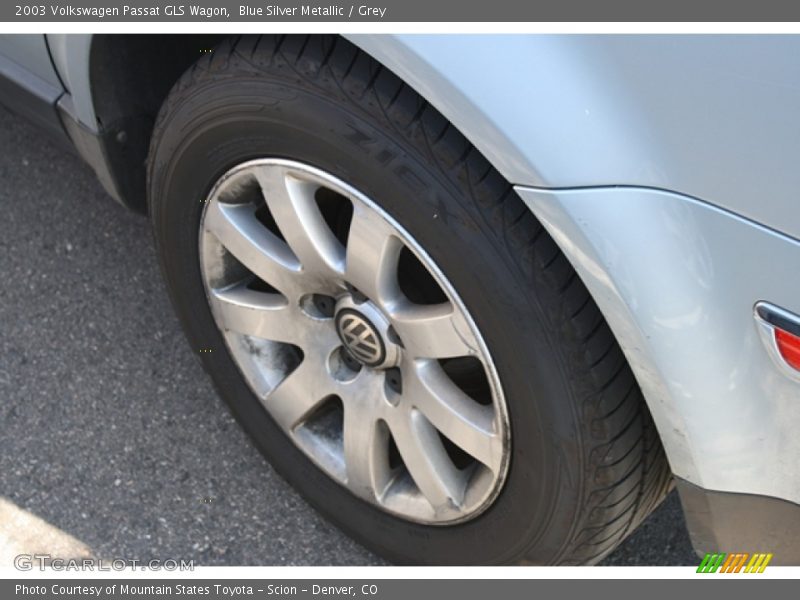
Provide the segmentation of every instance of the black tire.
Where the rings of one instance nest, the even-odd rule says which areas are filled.
[[[263,36],[231,39],[196,63],[176,84],[160,111],[153,136],[148,164],[150,210],[163,272],[175,307],[194,349],[214,348],[199,355],[223,398],[270,462],[316,508],[358,541],[397,564],[494,564],[498,563],[581,564],[599,562],[653,510],[671,488],[671,477],[657,433],[634,377],[600,312],[568,261],[510,186],[445,118],[390,72],[342,38],[330,36]],[[513,444],[509,475],[495,503],[477,518],[458,525],[434,527],[406,522],[363,502],[322,473],[289,441],[256,400],[230,357],[207,304],[198,263],[198,232],[203,200],[216,179],[236,163],[265,156],[301,160],[329,171],[375,199],[422,244],[459,292],[480,329],[496,363],[508,403]]]

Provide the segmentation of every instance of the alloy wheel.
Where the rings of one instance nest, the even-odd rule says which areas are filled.
[[[357,496],[403,519],[430,524],[450,524],[474,518],[489,506],[500,491],[508,468],[510,437],[506,404],[493,362],[476,325],[452,285],[411,235],[369,198],[331,174],[299,162],[280,159],[259,159],[240,164],[221,176],[205,201],[200,233],[201,270],[210,307],[233,358],[254,393],[285,433],[317,466]]]

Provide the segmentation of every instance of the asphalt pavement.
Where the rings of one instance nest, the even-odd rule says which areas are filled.
[[[0,541],[28,539],[12,529],[32,520],[51,527],[94,555],[107,558],[193,560],[199,565],[382,565],[382,561],[323,519],[273,471],[233,420],[186,343],[162,285],[147,220],[120,207],[107,196],[89,168],[76,156],[23,120],[0,107],[0,425],[0,514]],[[673,493],[645,524],[605,561],[611,565],[696,565],[677,497]],[[7,516],[15,511],[29,516],[28,521]]]

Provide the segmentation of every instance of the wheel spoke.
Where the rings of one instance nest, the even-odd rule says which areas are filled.
[[[388,430],[376,417],[375,407],[383,391],[381,378],[369,373],[362,373],[358,378],[371,380],[365,386],[354,383],[357,387],[343,397],[344,413],[344,450],[348,487],[359,496],[371,500],[380,500],[389,483],[391,475],[388,458]],[[378,385],[368,385],[373,382]]]
[[[285,169],[275,167],[257,171],[257,177],[268,207],[281,233],[300,262],[304,272],[329,277],[340,277],[344,270],[344,249],[331,230],[319,209],[314,196],[320,185],[297,177]]]
[[[251,272],[285,294],[296,288],[301,266],[284,242],[275,236],[255,218],[254,207],[250,204],[227,204],[212,200],[207,209],[204,219],[204,228],[215,236],[224,247]]]
[[[479,353],[478,345],[463,315],[449,302],[432,305],[417,305],[406,301],[396,306],[390,311],[389,316],[407,351],[415,358],[448,358],[475,355]]]
[[[310,358],[306,356],[300,365],[273,389],[262,401],[272,416],[285,430],[290,432],[303,422],[313,410],[336,391],[323,366],[318,359]]]
[[[211,291],[211,299],[214,309],[225,329],[242,334],[287,343],[297,344],[298,336],[296,331],[298,319],[294,318],[285,298],[279,294],[272,294],[254,291],[241,284],[232,288]]]
[[[465,452],[495,473],[501,468],[503,455],[503,439],[495,433],[494,419],[495,414],[492,406],[481,405],[463,392],[448,376],[437,362],[432,360],[416,361],[412,368],[405,370],[404,393],[415,408],[422,412],[432,424],[446,437]]]
[[[465,482],[464,477],[451,461],[434,427],[421,412],[410,410],[401,417],[392,419],[389,423],[390,429],[406,468],[422,494],[436,511],[460,506],[463,501]]]
[[[346,267],[347,280],[377,304],[385,306],[395,301],[400,295],[397,273],[398,261],[403,245],[400,239],[395,236],[391,227],[380,215],[360,205],[355,205],[347,242]]]

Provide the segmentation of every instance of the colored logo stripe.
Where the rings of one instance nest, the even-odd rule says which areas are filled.
[[[749,573],[763,573],[773,556],[773,554],[770,553],[766,554],[755,554],[746,567],[744,572]]]
[[[697,570],[698,573],[715,573],[722,563],[726,556],[724,553],[717,553],[709,554],[707,553]]]
[[[725,573],[738,573],[744,565],[745,561],[749,558],[749,554],[745,553],[736,553],[728,556],[728,558],[723,565],[720,572]]]
[[[763,573],[773,556],[771,553],[756,553],[751,555],[748,553],[707,553],[698,567],[696,572],[701,573],[715,573],[718,571],[721,573]]]

